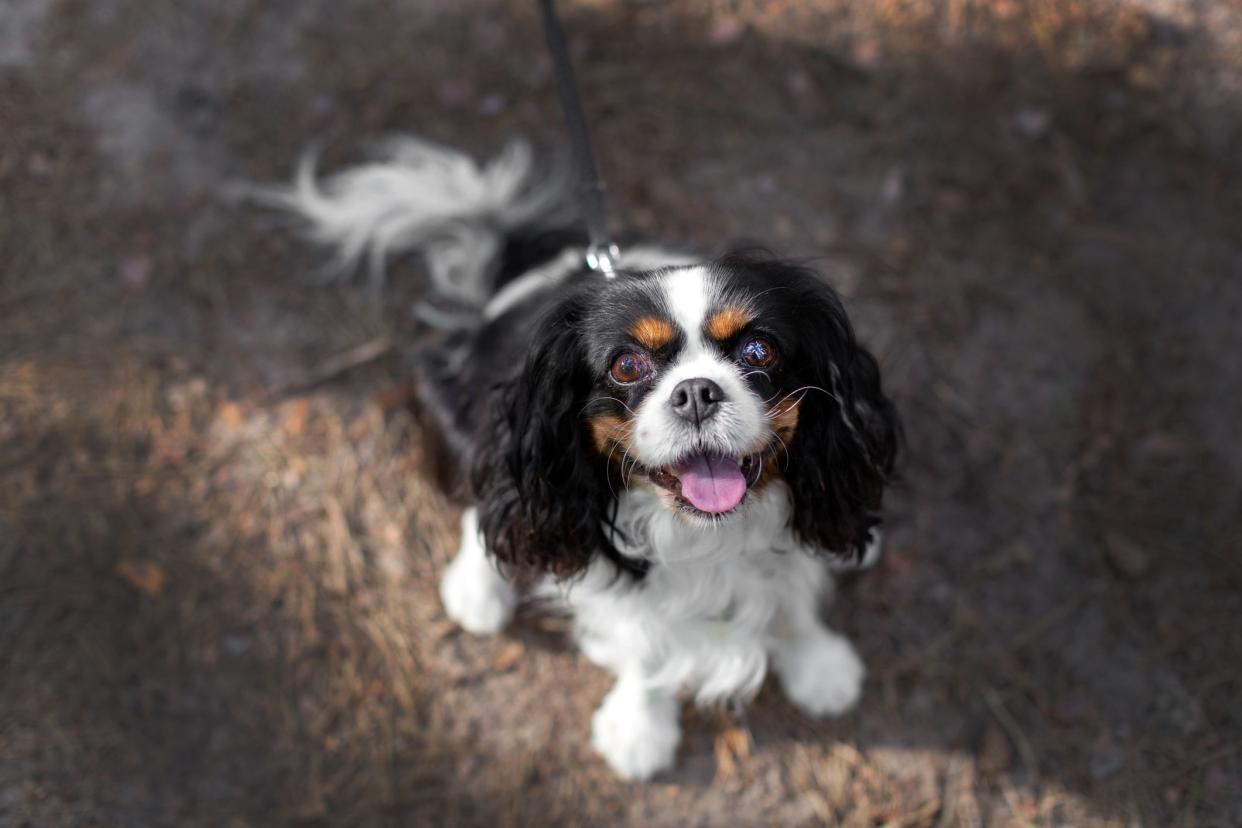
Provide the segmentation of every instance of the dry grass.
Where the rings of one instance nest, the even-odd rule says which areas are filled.
[[[817,260],[846,295],[906,417],[911,442],[884,567],[847,587],[831,618],[858,641],[871,669],[864,707],[839,722],[808,723],[769,687],[742,720],[724,711],[688,711],[679,770],[645,787],[617,782],[587,748],[587,722],[608,681],[565,644],[564,622],[531,614],[497,640],[467,638],[442,617],[435,577],[456,541],[456,511],[431,482],[420,428],[401,404],[405,358],[424,341],[406,311],[418,284],[403,261],[382,306],[350,286],[308,289],[296,276],[319,262],[269,219],[218,198],[222,180],[283,176],[311,136],[327,136],[331,163],[369,136],[412,126],[441,139],[486,148],[513,131],[560,139],[532,9],[522,4],[244,3],[171,6],[65,0],[34,27],[44,47],[0,77],[0,164],[0,448],[0,824],[65,825],[1228,825],[1242,813],[1242,724],[1237,715],[1242,463],[1231,430],[1238,417],[1238,164],[1238,98],[1229,97],[1242,24],[1233,4],[1155,11],[1121,2],[587,2],[566,4],[606,166],[628,222],[649,233],[713,244],[741,234]]]

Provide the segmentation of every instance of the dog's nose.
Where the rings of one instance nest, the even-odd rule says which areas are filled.
[[[691,378],[683,381],[676,385],[670,396],[670,405],[677,415],[697,426],[712,417],[717,412],[720,402],[725,399],[724,392],[716,382],[705,378]]]

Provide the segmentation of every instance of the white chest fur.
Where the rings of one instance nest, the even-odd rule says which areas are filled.
[[[818,618],[819,599],[831,582],[824,564],[797,543],[788,530],[789,498],[782,484],[773,484],[751,503],[744,514],[720,527],[693,526],[665,510],[652,491],[625,492],[619,504],[616,544],[622,553],[651,561],[651,569],[641,583],[635,583],[602,559],[569,584],[545,583],[538,592],[564,603],[574,616],[576,635],[585,655],[617,675],[617,681],[592,718],[592,744],[622,777],[644,779],[672,764],[680,737],[675,693],[690,688],[700,701],[751,695],[758,689],[771,663],[790,699],[809,715],[840,714],[858,701],[865,668],[848,642],[822,625]],[[477,525],[474,508],[463,514],[462,548],[440,583],[447,613],[472,632],[497,632],[510,617],[517,595],[488,559]]]
[[[639,584],[631,582],[604,560],[591,568],[581,580],[554,589],[574,614],[578,642],[587,657],[616,673],[641,676],[648,687],[670,690],[691,689],[700,701],[752,696],[763,681],[772,647],[792,629],[812,621],[822,592],[829,581],[823,564],[805,552],[788,531],[789,497],[782,484],[773,484],[747,506],[743,514],[719,527],[694,526],[664,508],[653,491],[641,489],[623,493],[619,506],[617,547],[625,555],[650,561],[653,567]]]

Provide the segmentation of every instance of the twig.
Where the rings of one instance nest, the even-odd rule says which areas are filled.
[[[1018,635],[1010,643],[1010,652],[1016,652],[1033,643],[1082,606],[1088,599],[1098,596],[1102,590],[1094,588],[1084,590],[1061,606],[1044,616],[1041,620]]]
[[[933,798],[915,809],[883,822],[883,828],[904,828],[919,824],[926,824],[929,819],[942,811],[944,804],[940,798]]]
[[[1013,785],[1006,780],[1003,780],[1000,786],[1002,795],[1012,815],[1019,825],[1024,826],[1024,828],[1034,828],[1034,823],[1029,819],[1023,816]]]
[[[1029,741],[1016,721],[1006,709],[998,694],[991,687],[984,687],[982,691],[984,698],[996,719],[1015,745],[1022,758],[1028,774],[1033,782],[1038,779],[1038,764],[1036,755]]]
[[[1221,749],[1206,756],[1198,758],[1167,776],[1165,781],[1166,785],[1178,783],[1187,777],[1215,762],[1228,758],[1242,750],[1242,742],[1228,745]]]
[[[935,828],[950,828],[957,825],[978,825],[978,807],[973,795],[973,779],[970,775],[970,762],[962,756],[951,758],[945,777],[941,795],[942,806]],[[963,792],[970,797],[970,804],[963,807]]]
[[[385,337],[378,337],[356,346],[329,359],[303,377],[269,392],[269,397],[282,397],[292,393],[306,391],[328,382],[348,372],[385,357],[394,350],[394,344]]]
[[[1021,667],[1021,663],[1013,655],[1011,651],[993,648],[993,657],[1007,674],[1015,683],[1019,684],[1038,709],[1041,715],[1047,717],[1052,706],[1045,688]]]
[[[922,668],[953,642],[956,637],[956,629],[950,629],[942,634],[927,645],[902,654],[883,670],[881,677],[886,680],[895,679]]]

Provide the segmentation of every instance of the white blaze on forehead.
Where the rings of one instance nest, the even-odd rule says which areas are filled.
[[[719,287],[715,278],[705,267],[694,266],[670,270],[659,278],[669,317],[684,334],[684,344],[660,373],[655,386],[638,407],[635,434],[635,455],[648,467],[658,467],[683,459],[689,454],[707,450],[734,457],[750,452],[761,436],[766,422],[762,414],[761,401],[746,385],[736,364],[709,344],[703,332],[711,309],[716,300]],[[676,415],[669,404],[670,396],[679,382],[692,378],[711,379],[719,385],[724,394],[718,413],[700,431]]]
[[[674,322],[685,332],[687,354],[703,350],[702,332],[706,322],[714,291],[713,277],[704,266],[673,269],[662,277],[662,286],[669,312]]]

